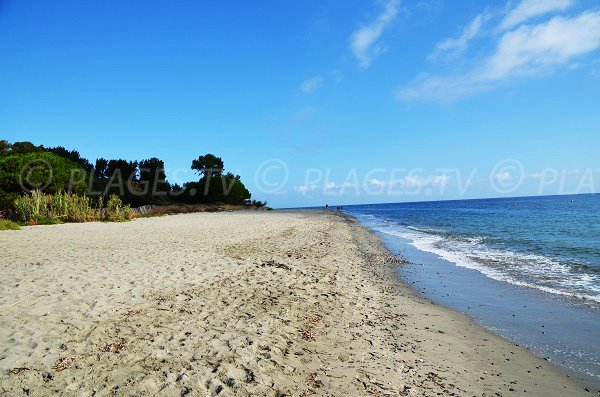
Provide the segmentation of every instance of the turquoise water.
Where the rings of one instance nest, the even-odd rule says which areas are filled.
[[[417,249],[435,254],[442,258],[459,266],[473,269],[492,279],[572,299],[594,306],[600,305],[600,194],[592,195],[557,196],[407,203],[347,206],[346,210],[368,222],[371,228],[381,233],[406,239]]]

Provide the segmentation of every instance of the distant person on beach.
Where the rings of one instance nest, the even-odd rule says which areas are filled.
[[[328,209],[329,208],[328,204],[325,204],[325,209]]]

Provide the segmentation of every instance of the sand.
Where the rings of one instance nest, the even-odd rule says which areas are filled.
[[[163,396],[348,396],[515,395],[552,396],[591,395],[547,362],[475,325],[468,317],[422,299],[394,275],[397,263],[377,238],[353,220],[336,214],[273,211],[187,214],[134,220],[126,223],[94,223],[28,227],[18,231],[0,231],[0,395]]]

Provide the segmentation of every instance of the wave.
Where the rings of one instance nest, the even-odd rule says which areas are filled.
[[[397,226],[393,228],[385,227],[374,227],[376,231],[408,240],[413,246],[419,250],[432,253],[459,266],[475,270],[490,278],[515,285],[532,288],[557,295],[568,296],[600,303],[600,277],[596,274],[590,274],[586,272],[575,272],[571,266],[554,259],[540,255],[523,253],[486,246],[482,237],[462,238],[442,230],[420,228],[411,226],[401,228]]]
[[[447,234],[449,233],[443,230],[437,229],[430,228],[432,229],[426,228],[421,228],[408,225],[410,226],[406,226],[407,229],[412,230],[423,233],[432,234]]]

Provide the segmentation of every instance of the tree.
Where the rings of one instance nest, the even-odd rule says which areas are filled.
[[[118,179],[120,178],[122,182],[132,182],[137,181],[138,163],[137,161],[130,162],[126,160],[120,159],[115,160],[109,160],[107,164],[106,172],[109,179]]]
[[[147,190],[147,201],[151,202],[160,196],[164,198],[171,190],[170,184],[166,181],[166,175],[164,171],[164,162],[156,157],[140,161],[139,166],[140,175],[139,178],[140,184],[147,185],[143,188]]]
[[[132,204],[132,198],[139,196],[138,192],[138,181],[137,177],[138,169],[138,161],[131,162],[123,159],[116,159],[110,160],[98,159],[96,163],[97,167],[94,174],[103,179],[96,179],[95,184],[97,189],[105,196],[112,194],[118,195],[122,200],[128,204]],[[133,204],[139,204],[138,202]]]
[[[195,170],[205,178],[208,176],[216,176],[221,174],[224,168],[224,164],[221,158],[217,157],[212,154],[205,154],[207,155],[197,157],[198,159],[192,161],[191,169]]]
[[[11,144],[8,141],[4,140],[0,140],[0,157],[2,157],[8,155],[11,148]]]
[[[73,162],[80,165],[83,169],[90,172],[93,168],[90,162],[86,159],[81,157],[79,152],[75,150],[70,151],[64,148],[59,146],[60,147],[48,148],[47,151],[48,151]]]
[[[0,158],[0,196],[5,196],[11,194],[20,194],[35,189],[41,189],[46,193],[52,194],[61,191],[68,191],[80,194],[85,193],[87,185],[85,172],[79,165],[52,153],[46,152],[32,152],[24,154],[14,154]],[[0,197],[0,201],[5,208],[12,203]]]
[[[108,180],[108,160],[107,160],[103,158],[100,158],[96,160],[96,161],[94,169],[94,178],[97,180]]]
[[[42,146],[36,146],[32,143],[27,141],[22,141],[24,142],[15,142],[11,145],[10,146],[10,153],[13,154],[25,154],[33,152],[36,152],[44,150]]]

